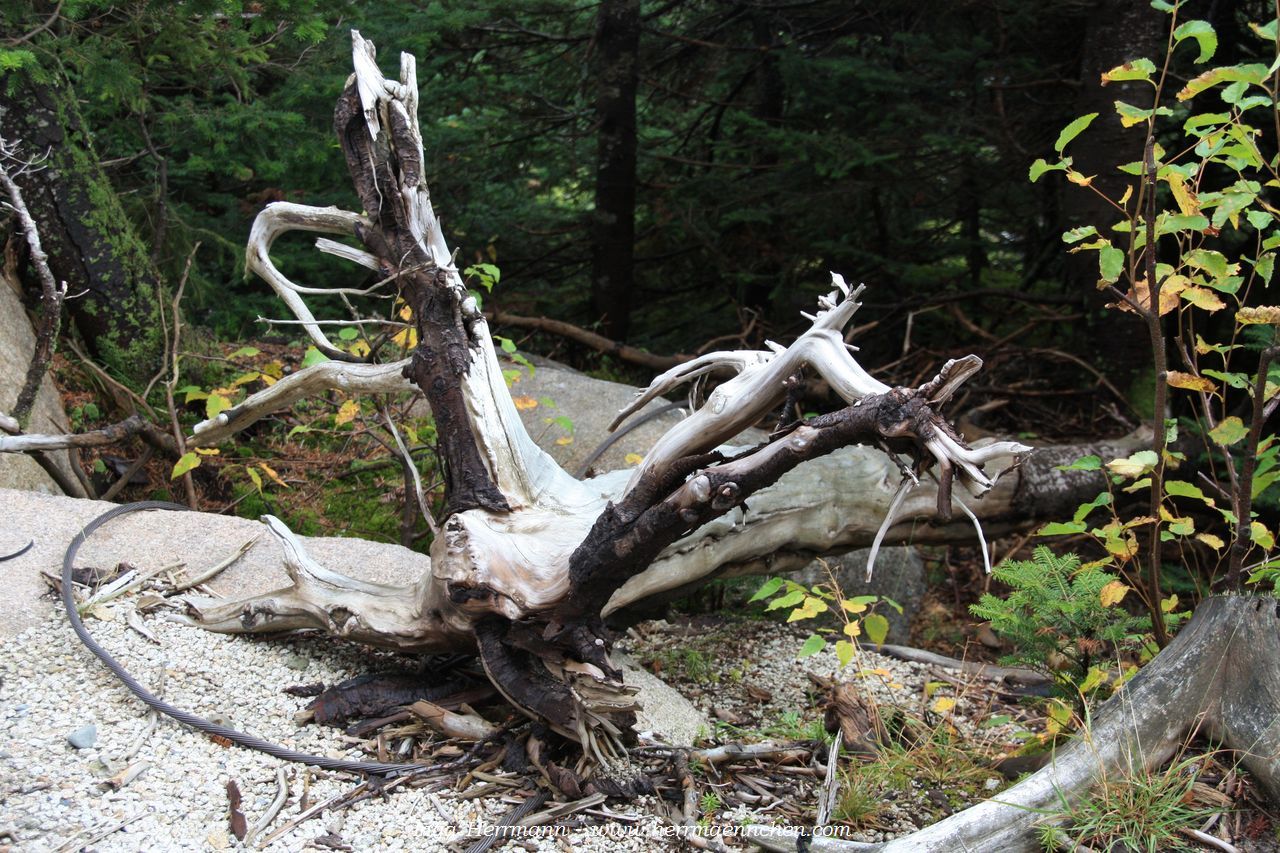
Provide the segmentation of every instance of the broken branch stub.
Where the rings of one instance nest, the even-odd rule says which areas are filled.
[[[1010,441],[969,448],[937,409],[981,364],[974,356],[947,364],[934,380],[919,388],[891,388],[873,379],[853,358],[842,334],[860,303],[838,274],[807,331],[788,347],[707,355],[665,373],[640,395],[639,404],[711,369],[731,367],[737,375],[717,388],[704,405],[662,437],[638,469],[578,482],[538,448],[523,427],[501,372],[486,322],[462,283],[425,186],[414,61],[403,54],[398,82],[386,79],[377,68],[373,45],[353,31],[353,75],[336,103],[335,128],[364,214],[278,203],[261,212],[249,240],[250,267],[269,282],[321,350],[335,352],[304,299],[321,291],[295,284],[271,264],[268,250],[277,235],[295,229],[355,236],[364,249],[335,251],[331,240],[319,243],[320,251],[376,271],[411,307],[419,342],[408,359],[387,365],[329,362],[304,369],[195,428],[198,444],[222,439],[273,409],[327,387],[383,391],[406,387],[420,389],[431,405],[444,461],[447,515],[431,547],[432,570],[409,588],[367,584],[326,571],[308,558],[299,541],[275,518],[268,523],[286,551],[292,586],[238,601],[193,603],[196,622],[217,631],[256,632],[310,627],[371,644],[418,650],[477,650],[494,685],[521,710],[581,743],[589,755],[604,763],[614,754],[635,702],[610,658],[601,615],[623,604],[792,550],[796,555],[859,545],[857,512],[820,526],[791,510],[814,491],[793,477],[820,459],[843,458],[829,470],[854,478],[838,492],[868,496],[862,517],[883,518],[881,496],[903,470],[912,477],[937,468],[936,505],[949,514],[951,473],[975,496],[983,496],[1028,448]],[[800,371],[824,378],[849,405],[839,411],[786,427],[761,446],[743,449],[718,449],[783,401],[789,378]],[[907,503],[899,513],[929,513],[932,504]],[[818,497],[833,505],[844,499],[827,487]],[[884,446],[892,459],[855,445]]]

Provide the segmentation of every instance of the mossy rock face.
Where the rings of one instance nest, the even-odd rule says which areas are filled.
[[[51,271],[75,297],[66,303],[67,312],[91,351],[109,371],[138,388],[160,369],[163,356],[162,289],[148,250],[128,218],[116,192],[102,170],[89,132],[82,121],[72,89],[47,73],[35,78],[17,73],[10,86],[0,88],[0,117],[24,143],[27,152],[48,151],[46,167],[17,177],[27,205],[38,226]]]

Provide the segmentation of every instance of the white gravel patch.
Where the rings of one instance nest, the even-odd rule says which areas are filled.
[[[242,849],[230,831],[226,782],[238,784],[248,825],[253,828],[277,795],[277,767],[286,769],[290,797],[262,839],[300,814],[304,795],[310,806],[352,789],[356,777],[310,769],[235,746],[226,747],[163,716],[152,728],[149,711],[76,638],[65,617],[57,616],[5,643],[0,658],[0,850],[50,851],[91,845],[97,851]],[[321,639],[270,640],[219,635],[152,617],[146,623],[161,642],[157,646],[127,627],[122,615],[110,621],[87,620],[92,635],[142,683],[171,703],[209,718],[221,715],[232,725],[287,747],[333,757],[369,758],[343,745],[341,731],[313,725],[296,727],[292,717],[307,701],[280,692],[287,685],[322,681],[329,685],[351,676],[392,667],[396,656]],[[316,837],[331,833],[356,850],[433,850],[494,823],[517,802],[496,797],[461,800],[448,791],[402,790],[296,826],[265,849],[300,852]],[[523,837],[506,849],[619,851],[678,849],[662,832],[669,824],[644,810],[643,800],[616,808],[638,816],[628,835],[609,835],[584,826],[560,837]],[[122,790],[112,790],[106,779],[136,762],[146,762],[147,768]],[[76,750],[66,737],[90,723],[98,728],[94,746]],[[142,739],[132,760],[118,760]]]

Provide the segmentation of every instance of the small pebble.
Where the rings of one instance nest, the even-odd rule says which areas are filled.
[[[67,736],[67,740],[70,745],[79,750],[87,749],[91,747],[96,743],[97,737],[97,728],[95,724],[88,724],[72,732]]]

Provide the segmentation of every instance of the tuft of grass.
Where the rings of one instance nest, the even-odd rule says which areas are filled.
[[[1040,841],[1049,852],[1064,844],[1083,845],[1097,849],[1143,853],[1200,849],[1185,836],[1184,830],[1196,828],[1216,811],[1215,807],[1197,802],[1195,798],[1196,758],[1187,758],[1157,772],[1137,771],[1109,779],[1101,779],[1097,790],[1080,802],[1070,803],[1062,796],[1059,812],[1049,815],[1040,830]]]
[[[850,771],[842,774],[839,798],[831,817],[837,822],[846,824],[856,829],[870,829],[880,826],[880,818],[886,807],[883,781],[875,771],[869,772],[870,768],[854,768]]]

